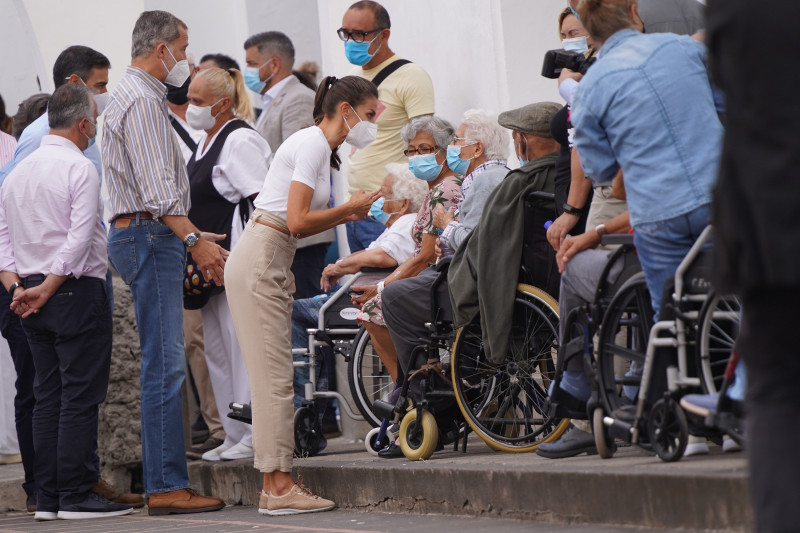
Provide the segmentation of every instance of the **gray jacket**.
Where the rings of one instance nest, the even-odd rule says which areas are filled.
[[[479,222],[486,201],[497,185],[501,183],[509,171],[508,167],[499,165],[487,168],[476,176],[470,187],[466,196],[459,207],[460,222],[456,223],[448,242],[453,252],[457,249],[466,237]]]

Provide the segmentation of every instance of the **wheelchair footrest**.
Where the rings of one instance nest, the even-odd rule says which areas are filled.
[[[233,402],[228,405],[231,410],[227,415],[229,418],[249,424],[252,424],[252,413],[250,404],[241,404]]]

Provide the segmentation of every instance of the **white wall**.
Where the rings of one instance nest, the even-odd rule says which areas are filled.
[[[110,75],[111,90],[123,74],[130,60],[130,36],[135,21],[141,11],[151,9],[166,9],[183,20],[189,25],[190,49],[198,60],[204,53],[223,52],[244,63],[243,41],[252,34],[268,30],[285,31],[295,43],[298,62],[313,60],[321,64],[321,73],[343,75],[353,70],[344,57],[342,44],[335,33],[351,0],[130,0],[113,2],[100,0],[0,0],[0,11],[3,15],[3,29],[0,33],[0,61],[4,72],[0,82],[0,90],[11,113],[23,99],[38,91],[36,76],[41,76],[43,90],[52,91],[52,65],[61,50],[76,43],[91,46],[108,56],[112,64]],[[438,113],[455,123],[470,106],[499,111],[541,100],[558,100],[555,82],[539,77],[543,52],[558,46],[557,17],[564,4],[562,0],[384,0],[392,20],[391,46],[396,52],[423,66],[433,76]]]

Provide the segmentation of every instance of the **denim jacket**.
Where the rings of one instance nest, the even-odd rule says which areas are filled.
[[[706,48],[689,37],[670,34],[642,34],[633,30],[622,30],[611,36],[602,47],[600,57],[580,82],[573,105],[572,120],[576,129],[575,140],[586,175],[596,183],[609,182],[622,167],[632,224],[661,221],[687,213],[711,201],[711,190],[716,178],[723,132],[706,67]]]

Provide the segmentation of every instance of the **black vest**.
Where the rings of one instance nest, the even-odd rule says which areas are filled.
[[[225,249],[230,250],[232,221],[237,203],[232,203],[219,194],[212,182],[212,173],[227,138],[232,132],[241,128],[252,128],[245,122],[241,120],[233,120],[222,129],[208,152],[204,155],[200,161],[196,161],[196,151],[192,156],[187,165],[190,186],[191,206],[188,217],[195,226],[202,231],[225,234],[226,238],[218,243]],[[241,209],[244,209],[249,200],[246,198],[240,203],[244,204]]]

